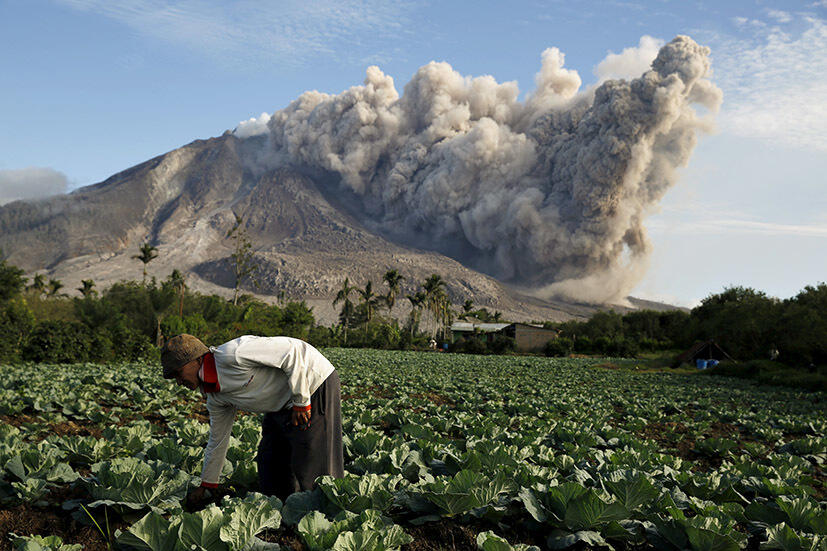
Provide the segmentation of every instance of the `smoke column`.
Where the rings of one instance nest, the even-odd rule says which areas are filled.
[[[541,295],[595,302],[621,301],[645,273],[650,248],[643,222],[676,179],[676,169],[687,163],[700,131],[708,130],[721,102],[721,91],[710,82],[709,50],[680,35],[660,49],[649,70],[633,80],[606,80],[596,87],[580,91],[580,76],[563,66],[564,57],[555,47],[544,51],[534,93],[519,102],[516,82],[497,83],[492,76],[465,78],[445,63],[432,62],[420,68],[399,96],[392,78],[370,66],[364,84],[335,95],[307,91],[281,111],[242,123],[235,131],[240,138],[264,134],[272,165],[287,163],[338,175],[343,191],[357,200],[364,224],[386,235],[410,241],[414,235],[418,245],[445,252],[492,275]],[[698,116],[692,104],[704,106],[710,115]]]

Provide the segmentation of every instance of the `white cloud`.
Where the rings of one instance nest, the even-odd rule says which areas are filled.
[[[766,13],[773,19],[781,23],[790,23],[793,19],[789,12],[781,11],[783,10],[777,10],[771,9]]]
[[[31,199],[64,193],[68,190],[68,178],[62,173],[49,168],[32,167],[22,169],[8,170],[0,170],[0,205],[19,199]]]
[[[656,58],[659,50],[664,44],[663,40],[646,35],[640,38],[638,46],[626,48],[619,54],[609,53],[597,66],[594,71],[600,82],[610,79],[630,79],[638,77],[645,72],[650,69],[652,61]]]
[[[646,223],[647,228],[654,233],[662,233],[692,235],[719,235],[723,236],[740,235],[753,235],[799,237],[827,237],[827,219],[807,224],[793,224],[756,220],[742,210],[698,202],[689,202],[682,205],[664,208],[661,215],[655,216]]]
[[[115,2],[108,0],[53,0],[72,9],[91,12],[115,20],[145,35],[210,55],[230,64],[297,66],[321,55],[339,59],[355,54],[361,41],[376,38],[390,38],[404,31],[405,17],[410,7],[407,1],[385,2],[378,0],[333,0],[262,2],[255,0],[238,0],[231,2],[212,0],[126,0]]]
[[[741,38],[717,37],[709,42],[713,50],[714,81],[724,90],[724,103],[718,122],[722,130],[739,136],[764,139],[804,148],[827,151],[827,55],[827,25],[824,20],[809,16],[801,16],[796,21],[798,32],[783,31],[776,26],[759,27],[751,23],[752,29]]]

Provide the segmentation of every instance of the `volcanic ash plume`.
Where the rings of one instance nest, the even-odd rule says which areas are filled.
[[[248,120],[235,131],[239,137],[254,135],[265,124],[270,159],[336,175],[347,195],[354,199],[365,223],[386,235],[450,254],[495,276],[543,294],[595,302],[620,301],[639,280],[645,270],[649,249],[643,220],[675,181],[675,169],[687,163],[698,133],[712,123],[696,114],[692,104],[700,104],[715,114],[721,102],[721,91],[709,81],[709,50],[680,35],[660,49],[649,70],[634,80],[607,80],[597,87],[579,91],[581,82],[577,72],[563,68],[563,56],[555,47],[544,51],[534,93],[519,102],[516,82],[497,83],[492,77],[464,78],[445,63],[432,62],[418,70],[399,96],[391,77],[370,66],[364,83],[335,96],[309,91],[267,120]]]

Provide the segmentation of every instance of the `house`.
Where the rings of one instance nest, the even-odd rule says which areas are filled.
[[[514,340],[516,352],[543,352],[546,344],[549,340],[557,338],[558,334],[555,330],[547,329],[541,326],[522,323],[483,323],[464,321],[456,321],[451,327],[452,342],[467,338],[482,338],[488,343],[492,341],[495,335],[502,335]]]

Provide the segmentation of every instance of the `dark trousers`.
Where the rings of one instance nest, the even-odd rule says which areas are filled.
[[[302,430],[291,422],[292,412],[291,408],[265,414],[262,424],[262,439],[259,445],[257,460],[260,488],[261,493],[276,496],[283,500],[292,493],[312,489],[316,478],[323,475],[344,477],[341,414],[341,393],[338,373],[334,370],[324,382],[311,396],[311,422],[309,430]]]

